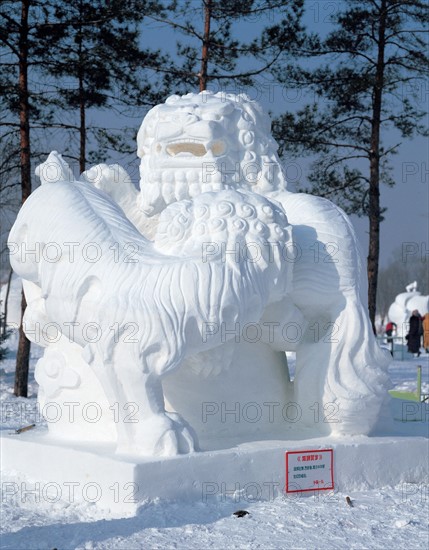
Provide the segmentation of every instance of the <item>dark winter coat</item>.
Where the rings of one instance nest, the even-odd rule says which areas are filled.
[[[407,342],[408,348],[409,353],[418,353],[421,345],[421,337],[423,332],[422,327],[422,321],[420,316],[412,315],[410,318],[410,325],[409,332],[407,336],[408,344]]]

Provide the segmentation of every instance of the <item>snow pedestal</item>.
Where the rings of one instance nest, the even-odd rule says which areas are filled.
[[[296,441],[265,441],[245,443],[229,449],[203,452],[161,459],[157,458],[135,458],[115,455],[111,446],[72,446],[36,432],[17,435],[5,435],[1,438],[3,479],[13,479],[13,481],[3,481],[4,498],[39,499],[54,503],[58,500],[74,503],[93,502],[109,517],[128,517],[134,515],[139,505],[148,500],[157,499],[206,502],[215,498],[232,498],[242,507],[254,500],[269,500],[285,493],[285,451],[333,449],[335,491],[347,492],[405,484],[425,484],[429,483],[428,460],[429,443],[427,437],[413,436],[321,438]],[[427,424],[416,422],[424,435]],[[300,498],[295,493],[287,498]]]

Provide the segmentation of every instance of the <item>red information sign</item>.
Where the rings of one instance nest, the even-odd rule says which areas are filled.
[[[322,450],[316,450],[294,451],[286,452],[286,492],[289,493],[311,491],[330,490],[334,489],[333,457],[333,449],[324,449]]]

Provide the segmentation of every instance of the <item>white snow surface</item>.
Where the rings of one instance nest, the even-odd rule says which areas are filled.
[[[368,491],[345,493],[329,491],[303,496],[283,496],[267,501],[253,501],[240,495],[219,496],[217,500],[193,502],[169,502],[158,500],[145,502],[133,518],[105,520],[102,512],[92,503],[49,502],[42,498],[36,503],[34,496],[22,494],[11,496],[4,490],[2,497],[2,516],[0,536],[0,549],[129,549],[230,549],[281,549],[344,549],[419,549],[429,547],[429,485],[406,483],[393,488],[389,487]],[[32,422],[35,414],[37,386],[33,376],[35,362],[41,351],[36,345],[32,347],[32,367],[29,399],[13,397],[13,384],[16,338],[8,341],[11,351],[8,358],[0,364],[1,409],[11,402],[21,401],[24,415],[14,418],[9,415],[0,428],[10,431]],[[428,392],[429,355],[413,358],[405,353],[406,361],[395,360],[390,367],[391,378],[396,389],[415,390],[417,364],[423,365],[423,391]],[[19,483],[20,479],[9,477],[2,477],[2,489],[11,481]],[[233,515],[236,510],[247,510],[249,514],[240,518]],[[352,508],[346,501],[347,495],[352,500]],[[175,483],[173,478],[161,483]]]

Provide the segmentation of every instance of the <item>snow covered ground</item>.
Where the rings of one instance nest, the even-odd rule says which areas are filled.
[[[193,504],[152,502],[142,506],[136,517],[109,521],[97,518],[89,506],[71,509],[61,506],[30,505],[20,508],[10,504],[4,505],[1,547],[9,549],[128,549],[232,549],[329,548],[335,549],[362,548],[398,550],[403,549],[423,549],[428,547],[428,497],[421,494],[408,495],[400,488],[358,493],[351,495],[353,507],[348,506],[343,494],[323,495],[292,500],[281,498],[268,502],[237,504],[230,500],[211,504],[197,503]],[[231,515],[240,507],[245,507],[249,514],[241,518]]]
[[[396,487],[347,494],[334,491],[304,496],[284,496],[262,502],[241,496],[220,497],[216,501],[184,502],[149,501],[141,506],[135,518],[105,520],[102,513],[93,503],[50,502],[42,496],[37,502],[34,495],[19,493],[10,495],[10,477],[2,477],[2,519],[0,547],[6,549],[141,549],[170,548],[191,549],[258,548],[265,549],[326,548],[417,549],[429,547],[429,485],[405,483]],[[29,399],[18,399],[13,396],[13,377],[16,341],[12,339],[9,344],[12,350],[7,359],[0,364],[0,385],[2,413],[2,429],[10,431],[33,422],[44,423],[36,414],[36,400],[37,384],[31,375]],[[405,353],[406,361],[395,360],[390,367],[391,379],[396,389],[415,391],[417,364],[423,365],[423,392],[429,392],[429,354],[416,359]],[[33,345],[32,358],[32,372],[40,350]],[[241,508],[250,513],[240,518],[232,514]],[[20,411],[19,415],[10,415],[9,403],[15,403],[13,411]],[[352,506],[347,503],[346,496],[351,498]]]

